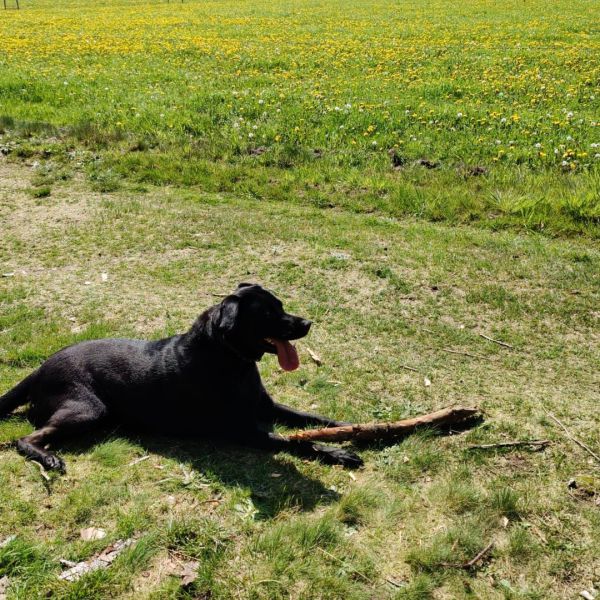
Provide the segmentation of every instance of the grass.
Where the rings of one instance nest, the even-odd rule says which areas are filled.
[[[356,474],[290,457],[188,440],[127,436],[116,430],[62,448],[69,473],[43,481],[36,467],[5,446],[0,451],[0,541],[15,533],[18,537],[0,549],[0,575],[9,577],[8,600],[53,596],[63,598],[204,598],[303,599],[572,598],[573,592],[598,586],[600,525],[598,514],[598,466],[547,417],[544,408],[553,412],[594,449],[600,448],[597,369],[600,254],[592,239],[556,239],[536,233],[498,232],[290,203],[243,198],[172,187],[132,188],[130,183],[110,194],[94,191],[80,175],[53,180],[51,196],[34,198],[28,190],[39,184],[37,168],[0,161],[0,208],[4,226],[0,246],[3,278],[0,288],[0,390],[7,390],[57,348],[82,339],[109,336],[159,337],[184,330],[199,312],[242,280],[257,280],[278,292],[290,310],[315,320],[308,340],[298,343],[302,364],[298,371],[287,375],[268,357],[259,365],[269,391],[281,402],[350,420],[397,419],[453,404],[478,404],[485,412],[485,422],[469,432],[444,438],[425,431],[394,445],[359,449],[367,466]],[[110,567],[72,584],[59,580],[60,559],[85,560],[115,540],[135,536],[140,540]],[[553,444],[540,453],[521,448],[472,452],[467,445],[526,438],[549,438]],[[197,581],[186,589],[164,567],[174,555],[199,561]],[[32,430],[22,413],[0,423],[0,443]],[[495,547],[471,571],[444,566],[467,562],[492,541]],[[103,527],[108,537],[91,543],[80,539],[80,528]],[[320,368],[309,359],[307,344],[324,359]],[[509,350],[479,336],[480,332],[513,345]],[[572,477],[582,484],[578,491],[567,488]],[[150,459],[128,466],[145,454]]]
[[[600,52],[595,0],[507,2],[499,4],[485,0],[414,2],[304,0],[295,3],[267,0],[169,3],[109,0],[101,5],[87,0],[58,4],[49,0],[25,0],[21,11],[6,11],[0,21],[0,131],[2,152],[38,163],[41,170],[50,162],[61,172],[84,171],[98,192],[116,191],[126,180],[139,186],[164,185],[200,186],[204,191],[321,207],[343,207],[352,211],[479,225],[486,228],[532,230],[558,235],[597,235],[600,216],[600,146],[598,113]]]
[[[0,392],[6,391],[60,347],[82,340],[109,336],[160,337],[186,330],[197,314],[242,281],[257,281],[276,291],[290,310],[315,321],[308,339],[299,343],[302,368],[285,375],[269,356],[259,365],[267,387],[279,401],[348,421],[395,420],[454,404],[478,404],[486,421],[468,432],[443,438],[425,430],[396,444],[359,448],[367,466],[354,474],[297,458],[202,442],[104,432],[61,448],[69,473],[48,480],[6,444],[32,430],[22,411],[0,422],[0,595],[6,582],[8,600],[52,597],[74,599],[380,599],[399,600],[571,598],[582,590],[600,589],[600,479],[597,464],[546,415],[550,411],[599,452],[598,377],[600,166],[597,5],[593,0],[428,2],[223,0],[206,2],[21,0],[21,10],[2,11],[0,22]],[[112,565],[70,584],[61,580],[61,560],[86,561],[116,539],[137,539]],[[553,443],[543,451],[520,448],[472,452],[468,445],[547,437]],[[168,569],[173,560],[197,560],[197,580],[186,588]],[[107,538],[84,542],[79,531],[87,527],[102,527]],[[492,541],[495,546],[471,570],[452,567],[472,559]],[[324,359],[321,367],[310,361],[307,344]],[[511,349],[494,343],[479,334],[507,342]]]

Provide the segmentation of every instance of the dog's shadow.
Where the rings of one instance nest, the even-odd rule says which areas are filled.
[[[298,470],[293,460],[283,453],[276,455],[267,452],[233,445],[223,441],[200,441],[181,438],[166,438],[139,436],[133,438],[150,453],[161,455],[191,468],[204,481],[212,483],[214,487],[219,488],[249,490],[252,503],[257,511],[256,518],[267,519],[274,517],[283,510],[292,508],[297,510],[310,511],[320,504],[333,502],[339,498],[339,494],[325,486],[322,481]]]
[[[187,489],[192,490],[211,489],[215,492],[239,490],[242,498],[249,493],[252,503],[247,509],[256,511],[255,519],[271,519],[285,509],[310,511],[320,504],[326,504],[336,501],[341,495],[325,486],[322,481],[298,469],[293,459],[284,453],[274,455],[268,452],[234,445],[222,440],[201,440],[190,438],[146,434],[122,429],[110,429],[106,428],[89,434],[85,439],[75,439],[58,444],[52,449],[65,458],[67,473],[69,472],[69,455],[92,458],[96,448],[116,440],[125,440],[142,448],[145,454],[161,456],[177,463],[174,468],[163,471],[165,484],[175,489]],[[19,419],[20,415],[15,415],[13,419]]]

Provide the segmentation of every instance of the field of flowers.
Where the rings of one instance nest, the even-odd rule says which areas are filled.
[[[60,3],[44,0],[23,0],[21,9],[2,12],[0,20],[0,127],[5,130],[5,152],[40,155],[85,166],[93,179],[108,190],[123,177],[149,183],[199,184],[206,188],[277,199],[298,199],[323,206],[342,205],[357,210],[380,210],[396,215],[409,213],[436,219],[475,220],[500,227],[509,224],[556,231],[593,230],[600,217],[600,44],[596,0],[527,1],[395,2],[384,0],[219,1],[178,3],[111,0],[99,4],[88,0]]]

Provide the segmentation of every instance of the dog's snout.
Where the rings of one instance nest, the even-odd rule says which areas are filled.
[[[311,321],[307,319],[302,319],[300,323],[302,329],[304,333],[304,335],[308,334],[309,331],[312,324],[312,321]]]

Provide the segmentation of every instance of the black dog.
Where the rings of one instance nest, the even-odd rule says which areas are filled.
[[[293,370],[299,366],[298,354],[290,341],[307,336],[311,321],[285,313],[281,302],[272,294],[258,285],[242,283],[233,294],[201,314],[187,333],[152,342],[127,339],[107,339],[83,342],[63,349],[53,355],[37,370],[0,398],[0,416],[4,416],[18,406],[30,402],[29,419],[39,429],[16,442],[19,452],[51,469],[65,470],[63,461],[45,448],[48,444],[84,433],[109,420],[130,427],[157,433],[227,438],[235,442],[273,451],[285,450],[299,455],[349,467],[359,467],[363,461],[353,453],[339,448],[307,442],[292,442],[261,427],[261,423],[270,424],[276,422],[295,427],[310,425],[333,426],[343,424],[320,416],[298,411],[274,402],[263,387],[256,364],[266,352],[277,354],[282,369]]]

